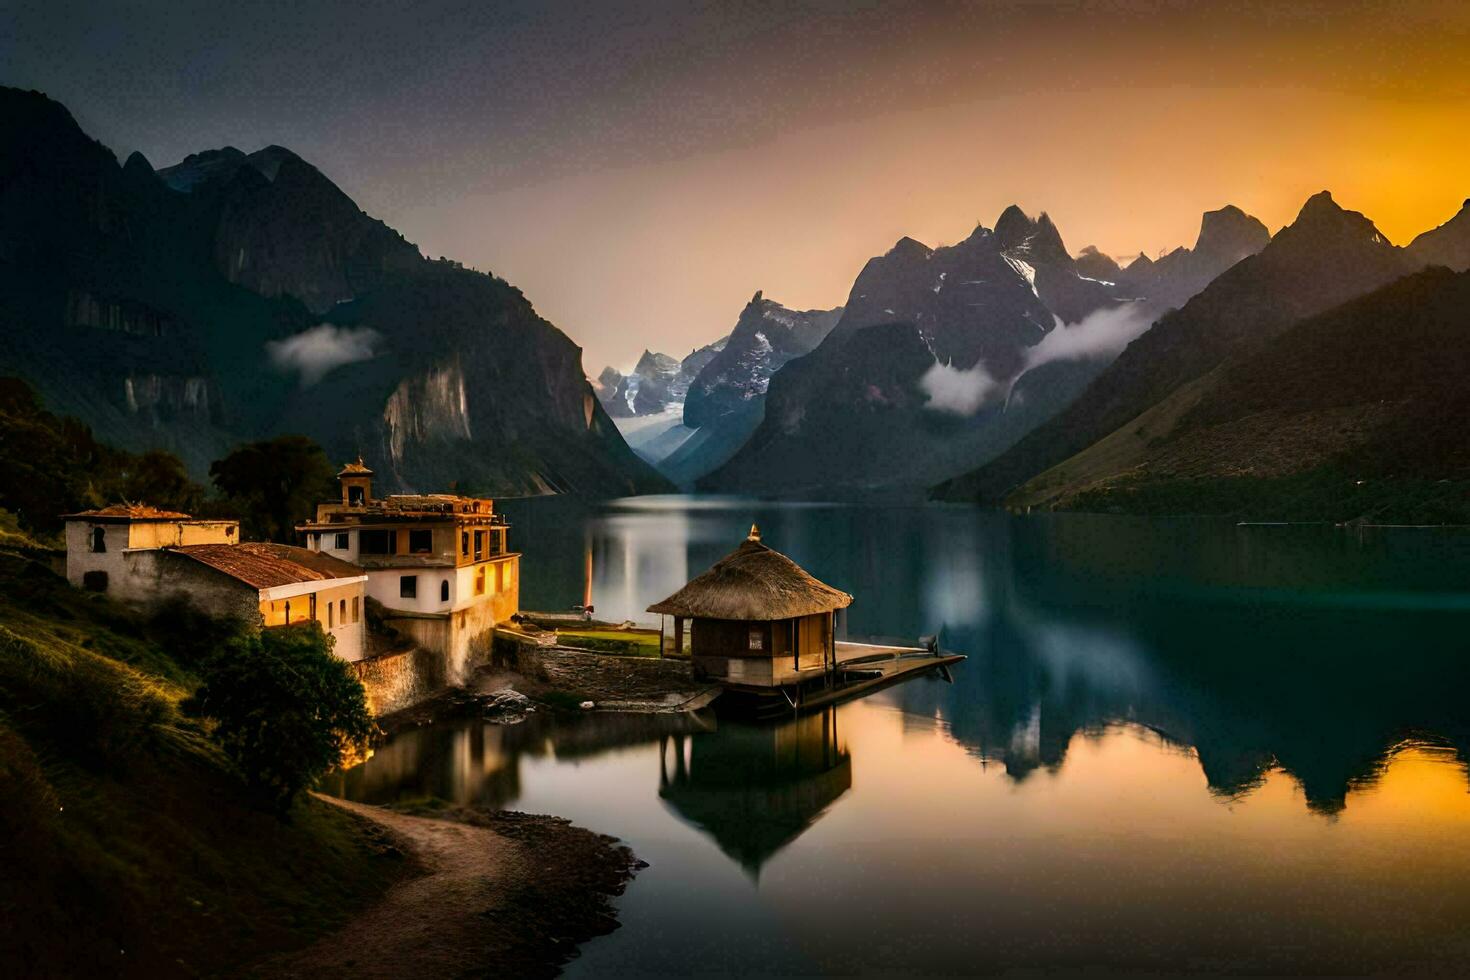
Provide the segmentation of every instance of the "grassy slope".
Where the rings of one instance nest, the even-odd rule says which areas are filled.
[[[1252,355],[1221,368],[1187,386],[1103,440],[1029,481],[1007,499],[1007,505],[1148,513],[1220,514],[1254,519],[1458,523],[1470,522],[1470,455],[1460,422],[1470,405],[1463,378],[1470,369],[1470,276],[1432,268],[1300,323]]]
[[[266,953],[303,944],[375,896],[400,872],[401,864],[372,831],[334,808],[303,799],[287,824],[249,807],[225,760],[178,706],[194,685],[188,666],[155,642],[146,624],[100,597],[79,593],[51,571],[47,553],[0,551],[0,828],[0,971],[10,976],[115,975],[182,976],[232,973]]]

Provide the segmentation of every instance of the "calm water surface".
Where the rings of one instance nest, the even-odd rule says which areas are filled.
[[[585,946],[570,975],[655,974],[959,973],[1085,969],[1239,972],[1456,972],[1470,952],[1470,698],[1470,536],[1462,532],[1367,531],[1075,516],[1017,518],[950,507],[902,509],[778,505],[646,497],[588,511],[558,500],[511,502],[512,534],[524,554],[523,605],[556,610],[591,598],[600,618],[633,618],[728,551],[758,519],[768,542],[858,598],[843,624],[851,638],[911,637],[943,627],[945,647],[970,655],[950,683],[922,678],[827,712],[771,726],[740,725],[712,716],[539,716],[512,728],[461,720],[403,734],[337,782],[337,791],[374,803],[421,794],[562,815],[625,840],[650,864],[619,901],[623,928]]]

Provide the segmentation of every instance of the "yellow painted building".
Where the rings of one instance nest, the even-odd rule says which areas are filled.
[[[148,609],[180,598],[209,615],[240,620],[264,628],[316,620],[333,640],[333,653],[347,661],[361,660],[366,651],[364,619],[366,573],[351,564],[306,549],[277,544],[239,541],[238,521],[202,519],[141,505],[121,504],[65,516],[68,579],[77,587],[106,594],[119,601]]]
[[[495,627],[519,611],[520,555],[509,547],[509,524],[494,510],[494,500],[446,494],[372,495],[372,471],[359,460],[344,467],[339,474],[341,499],[320,504],[314,521],[297,526],[309,550],[357,565],[367,576],[367,595],[383,605],[389,624],[422,647],[444,656],[451,683],[464,680],[472,663],[486,652]]]

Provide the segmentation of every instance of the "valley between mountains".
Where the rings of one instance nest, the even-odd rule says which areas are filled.
[[[932,246],[905,236],[856,270],[850,291],[822,309],[795,309],[758,290],[729,323],[690,328],[708,339],[681,356],[644,349],[630,369],[604,368],[592,378],[578,345],[507,281],[422,252],[358,206],[321,171],[285,147],[205,149],[160,169],[135,152],[121,164],[56,102],[39,93],[0,89],[0,323],[5,372],[29,381],[54,413],[74,416],[121,449],[174,451],[196,476],[240,441],[301,432],[339,459],[364,455],[393,490],[452,487],[502,496],[553,493],[606,497],[685,490],[788,499],[954,501],[994,506],[1225,515],[1254,519],[1445,522],[1470,519],[1454,372],[1467,351],[1464,274],[1470,266],[1470,206],[1401,247],[1324,190],[1277,232],[1232,204],[1203,213],[1193,245],[1119,261],[1091,246],[1070,249],[1053,217],[1012,206],[956,243]]]

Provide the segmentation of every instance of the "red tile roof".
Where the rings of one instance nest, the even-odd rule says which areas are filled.
[[[257,589],[263,589],[292,584],[362,576],[364,571],[348,562],[302,548],[264,542],[243,542],[239,544],[211,544],[176,547],[167,550],[198,561]]]

